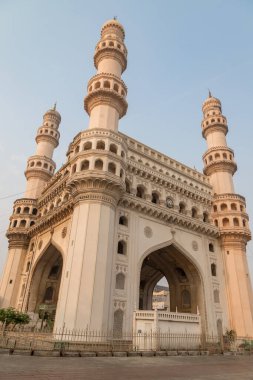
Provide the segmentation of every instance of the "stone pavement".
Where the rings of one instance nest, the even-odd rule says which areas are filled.
[[[68,358],[60,357],[58,358],[0,355],[0,379],[7,380],[13,379],[23,380],[38,379],[42,380],[46,379],[77,380],[81,379],[94,380],[131,380],[178,380],[182,379],[193,380],[253,380],[253,356],[227,356],[165,357],[128,357],[123,358],[109,357],[104,358],[100,357],[84,358]]]

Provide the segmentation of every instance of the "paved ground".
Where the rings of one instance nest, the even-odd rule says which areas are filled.
[[[116,358],[112,357],[104,358],[57,358],[14,356],[0,355],[0,379],[9,380],[9,379],[22,380],[38,379],[42,380],[46,379],[77,380],[81,379],[94,380],[154,380],[178,380],[182,379],[193,380],[253,380],[253,356],[234,356],[224,357],[220,356],[200,357],[152,357]]]

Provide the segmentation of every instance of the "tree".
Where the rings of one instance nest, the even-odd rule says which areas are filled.
[[[18,311],[13,308],[10,307],[6,309],[0,309],[0,322],[2,322],[6,328],[7,327],[10,325],[13,325],[13,329],[16,325],[24,325],[29,323],[30,322],[30,318],[28,314]]]

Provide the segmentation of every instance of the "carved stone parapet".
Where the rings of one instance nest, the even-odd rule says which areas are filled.
[[[96,89],[91,92],[85,97],[84,102],[84,107],[86,111],[89,115],[94,107],[101,105],[105,105],[110,106],[116,109],[116,110],[119,114],[119,118],[123,117],[126,113],[128,105],[127,102],[124,97],[115,91],[111,89],[103,88],[99,88],[101,89]]]
[[[27,168],[25,172],[25,175],[27,179],[32,178],[30,177],[35,177],[43,179],[47,181],[53,176],[56,166],[54,161],[46,156],[35,155],[30,157],[29,158],[27,162]]]
[[[51,143],[54,147],[55,149],[59,144],[59,139],[60,135],[58,131],[55,131],[53,128],[47,127],[48,128],[40,127],[38,131],[38,133],[35,139],[36,141],[36,143],[42,142],[43,141]],[[53,134],[51,136],[50,131],[50,129]],[[49,130],[49,131],[47,134],[46,131]]]

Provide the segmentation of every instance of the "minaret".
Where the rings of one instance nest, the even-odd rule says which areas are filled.
[[[126,86],[121,78],[121,74],[125,71],[127,64],[127,50],[124,41],[125,33],[123,27],[117,20],[114,19],[107,22],[102,26],[101,33],[101,38],[95,47],[94,63],[98,73],[90,79],[87,86],[88,94],[85,99],[84,103],[85,111],[90,115],[89,124],[89,129],[102,128],[114,131],[118,131],[118,120],[127,112],[127,103],[125,99],[127,94],[127,90]]]
[[[209,91],[209,96],[203,105],[202,109],[204,117],[202,123],[202,134],[207,142],[208,149],[203,156],[204,166],[204,173],[210,177],[210,181],[213,187],[214,195],[212,218],[215,224],[220,230],[220,238],[223,255],[223,260],[225,267],[225,281],[227,297],[230,328],[235,330],[238,336],[253,336],[253,299],[246,254],[246,244],[251,238],[248,222],[248,216],[245,209],[245,198],[235,193],[233,181],[233,174],[237,171],[237,166],[234,160],[234,153],[232,149],[227,146],[226,135],[228,131],[227,120],[223,114],[220,100],[212,96]]]
[[[55,164],[52,158],[54,149],[58,144],[60,135],[58,130],[61,119],[60,115],[56,110],[56,105],[46,113],[43,117],[43,125],[38,129],[36,138],[37,146],[36,154],[28,159],[27,168],[25,172],[27,180],[27,185],[24,197],[15,201],[13,207],[13,212],[10,218],[10,224],[6,235],[9,243],[7,261],[0,289],[0,307],[18,307],[18,292],[22,275],[21,273],[26,255],[29,242],[29,228],[33,226],[36,222],[37,216],[37,200],[46,184],[53,175],[55,168]]]
[[[27,180],[27,185],[25,194],[25,198],[31,198],[36,199],[41,193],[45,185],[53,175],[56,167],[55,163],[52,159],[54,149],[58,146],[60,134],[58,130],[61,121],[61,117],[59,113],[56,109],[56,103],[54,107],[46,112],[43,117],[43,122],[42,126],[38,129],[36,137],[37,148],[34,156],[32,156],[28,159],[27,166],[25,173]]]
[[[126,113],[127,107],[126,96],[127,90],[121,76],[126,67],[127,50],[124,44],[124,28],[117,20],[113,19],[104,24],[101,31],[101,39],[95,48],[94,62],[98,72],[89,82],[87,87],[88,93],[84,101],[84,107],[90,117],[88,128],[77,135],[70,145],[68,156],[70,168],[70,174],[67,181],[67,186],[75,205],[72,217],[70,233],[70,242],[66,256],[65,271],[69,275],[62,278],[61,292],[59,296],[55,321],[55,328],[81,329],[86,328],[101,331],[112,329],[112,313],[113,303],[111,291],[115,256],[117,252],[117,243],[115,233],[116,208],[121,195],[125,189],[125,181],[127,146],[123,136],[118,133],[118,120]]]

